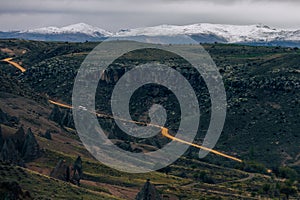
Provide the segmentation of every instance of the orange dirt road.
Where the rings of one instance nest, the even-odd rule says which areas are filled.
[[[12,62],[12,58],[7,58],[0,61],[6,62],[12,65],[21,71],[22,73],[26,71],[26,69],[21,66],[17,63],[13,61]]]
[[[190,145],[199,149],[201,149],[215,154],[232,160],[238,162],[243,162],[242,160],[237,158],[220,152],[203,146],[188,142],[175,137],[169,134],[169,132],[167,128],[153,124],[148,124],[143,122],[139,122],[131,120],[129,120],[118,118],[114,118],[113,116],[99,113],[93,113],[95,114],[99,117],[104,117],[113,119],[117,119],[123,121],[131,123],[141,124],[156,127],[161,128],[161,130],[162,136],[163,136],[172,140],[185,144]],[[70,109],[73,109],[73,107],[69,105],[61,103],[51,100],[49,100],[49,103],[62,107]]]
[[[163,136],[172,140],[185,144],[190,145],[199,149],[201,149],[215,154],[238,162],[243,162],[242,160],[226,154],[220,152],[203,146],[188,142],[175,137],[169,134],[169,132],[167,128],[153,124],[148,124],[143,122],[139,122],[131,120],[128,120],[120,118],[116,118],[112,116],[106,114],[98,113],[93,113],[95,114],[99,117],[104,117],[109,118],[116,119],[127,122],[131,123],[147,125],[154,127],[156,127],[161,128],[161,132]],[[24,72],[27,70],[21,66],[17,63],[13,61],[12,62],[12,58],[7,58],[2,60],[4,62],[6,62],[12,65],[17,68],[23,72]],[[49,103],[62,107],[69,109],[73,109],[74,108],[70,105],[65,104],[57,102],[52,100],[47,100],[50,102]]]

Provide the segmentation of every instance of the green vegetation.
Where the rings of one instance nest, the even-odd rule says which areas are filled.
[[[30,163],[26,163],[28,170],[1,163],[0,181],[17,181],[24,191],[28,190],[34,198],[47,199],[132,199],[149,177],[161,194],[172,196],[183,199],[227,199],[298,198],[300,189],[299,147],[300,113],[300,69],[299,62],[300,50],[295,48],[257,47],[217,44],[204,45],[205,49],[210,53],[223,77],[224,84],[226,89],[228,106],[227,116],[222,135],[215,149],[240,158],[246,161],[241,164],[210,154],[204,159],[198,160],[198,150],[192,147],[179,159],[171,165],[156,172],[145,174],[127,174],[112,169],[98,162],[86,151],[70,121],[73,115],[65,109],[61,109],[64,116],[54,121],[49,119],[52,108],[47,102],[47,97],[70,103],[73,84],[77,71],[85,57],[98,43],[71,43],[39,42],[19,40],[0,40],[0,49],[9,48],[14,53],[0,52],[0,58],[13,57],[14,61],[20,62],[27,71],[22,74],[6,63],[0,62],[1,95],[0,100],[1,109],[13,116],[20,118],[20,122],[10,126],[1,124],[3,134],[13,133],[22,124],[26,127],[32,127],[42,150],[42,156]],[[210,120],[210,105],[209,94],[203,80],[195,70],[190,69],[190,65],[180,58],[168,53],[149,49],[130,53],[120,58],[111,65],[107,73],[107,77],[99,83],[97,94],[97,110],[111,114],[109,99],[116,80],[124,74],[125,68],[129,69],[138,64],[150,61],[159,61],[176,69],[188,79],[195,90],[199,101],[201,114],[200,129],[194,142],[201,144]],[[152,85],[148,85],[138,90],[130,104],[130,111],[134,120],[148,120],[147,111],[154,102],[164,106],[168,111],[167,127],[174,132],[178,129],[180,118],[180,106],[171,91]],[[130,137],[117,128],[114,121],[109,119],[98,119],[111,140],[121,148],[131,151],[151,151],[164,145],[170,141],[160,136],[142,140]],[[79,154],[83,160],[83,180],[80,187],[47,177],[60,159],[72,164]],[[145,92],[148,88],[154,93]]]
[[[30,192],[31,197],[34,197],[34,199],[80,199],[78,200],[85,199],[90,199],[88,200],[97,199],[118,199],[103,190],[97,192],[93,190],[78,187],[68,183],[54,179],[44,175],[36,173],[36,172],[22,168],[2,163],[0,165],[1,171],[0,178],[2,182],[7,181],[15,181],[19,183],[23,190]]]

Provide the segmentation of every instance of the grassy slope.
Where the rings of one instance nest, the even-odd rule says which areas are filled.
[[[299,125],[293,121],[289,123],[280,123],[274,126],[274,122],[283,115],[290,120],[294,119],[299,107],[291,105],[296,94],[285,91],[278,91],[272,92],[261,90],[254,91],[242,90],[237,86],[232,86],[231,83],[237,81],[243,83],[253,77],[261,78],[279,76],[287,76],[299,78],[297,73],[292,70],[299,70],[299,51],[288,49],[279,49],[264,47],[248,47],[232,45],[209,45],[205,47],[211,54],[222,72],[229,100],[229,113],[221,139],[216,148],[229,153],[235,153],[243,158],[258,160],[268,165],[278,165],[281,161],[291,165],[297,161],[297,155],[299,151],[297,133],[293,130],[299,130]],[[14,116],[19,116],[24,127],[33,127],[34,133],[43,132],[48,128],[55,130],[52,141],[37,137],[40,144],[45,150],[43,157],[29,164],[28,167],[47,176],[60,157],[73,162],[77,155],[83,155],[84,161],[85,181],[83,187],[109,195],[110,194],[129,199],[137,192],[147,178],[151,179],[162,193],[175,195],[190,199],[204,197],[218,197],[231,198],[241,196],[256,196],[257,199],[263,184],[275,184],[281,180],[273,180],[269,177],[257,174],[253,175],[234,169],[230,169],[184,158],[171,165],[171,174],[167,175],[158,172],[133,176],[129,174],[117,172],[102,165],[94,160],[78,141],[77,137],[48,120],[50,109],[49,105],[41,104],[23,97],[1,95],[0,104],[2,109]],[[57,66],[72,70],[73,66],[77,67],[84,58],[86,52],[90,51],[96,44],[74,44],[19,41],[1,41],[1,47],[12,47],[17,56],[15,60],[22,61],[25,68],[44,66],[61,63]],[[40,189],[37,185],[49,182],[47,177],[33,174],[33,182],[19,182],[27,190],[32,191],[33,195],[50,197],[52,193]],[[50,180],[54,189],[62,184],[64,188],[56,195],[73,195],[74,187],[56,180]],[[202,171],[207,174],[218,184],[210,184],[205,183],[197,177]],[[53,84],[50,79],[49,83],[45,82],[43,87],[50,94],[54,94],[60,97],[61,92],[51,92]],[[11,70],[8,65],[1,63],[3,74],[10,74],[14,77],[19,74]],[[210,156],[206,159],[210,162],[219,163],[224,163],[214,156]],[[18,179],[18,174],[4,174],[5,179]],[[92,198],[94,194],[81,188],[80,195],[86,195]],[[20,48],[27,50],[25,54],[15,51]],[[0,53],[3,58],[13,56],[6,53]],[[291,156],[291,160],[283,160],[287,153]],[[247,98],[247,101],[240,101],[241,98]],[[62,84],[57,79],[54,83]],[[262,115],[259,113],[265,113],[257,119],[253,118]],[[251,98],[253,94],[259,97]],[[275,163],[269,161],[276,159]],[[128,191],[130,187],[134,191]],[[74,59],[70,60],[71,54]],[[249,180],[245,179],[251,175]]]
[[[36,172],[28,169],[23,168],[2,163],[0,163],[0,167],[1,171],[0,176],[1,181],[15,181],[19,183],[23,190],[29,191],[31,196],[35,199],[87,199],[91,200],[96,198],[97,199],[119,199],[114,197],[110,194],[106,192],[102,191],[98,191],[75,186],[71,184],[55,179],[51,178],[50,177]]]

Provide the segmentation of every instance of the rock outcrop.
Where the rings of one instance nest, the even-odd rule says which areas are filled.
[[[25,138],[25,132],[23,127],[21,126],[18,130],[13,136],[13,139],[15,143],[16,147],[19,152],[21,152],[24,144]]]
[[[24,127],[20,127],[17,132],[13,135],[11,135],[4,137],[1,132],[1,127],[0,130],[0,159],[1,161],[10,163],[15,164],[23,167],[25,162],[29,162],[39,157],[40,155],[40,150],[39,145],[36,140],[35,137],[30,128],[28,130],[26,135],[23,128]]]
[[[82,161],[80,156],[79,155],[73,165],[71,165],[64,160],[60,159],[55,168],[51,171],[50,176],[57,179],[64,181],[74,183],[72,184],[80,185],[80,181],[82,177],[83,173],[82,166]]]
[[[21,166],[24,166],[24,163],[19,152],[15,146],[15,144],[13,140],[11,139],[6,139],[4,143],[1,150],[0,155],[0,160],[6,162],[7,162]]]
[[[75,162],[74,162],[72,170],[73,170],[72,181],[73,179],[74,184],[79,185],[80,185],[80,179],[81,179],[83,174],[82,165],[82,161],[80,156],[78,156]]]
[[[8,121],[8,117],[10,117],[0,109],[0,123],[2,123],[2,124]]]
[[[2,129],[0,125],[0,151],[3,145],[4,141],[4,139],[2,133]]]
[[[14,182],[0,182],[0,199],[11,200],[17,200],[22,199],[26,200],[33,199],[28,191],[26,191],[24,192],[18,183],[13,181]]]
[[[55,168],[51,171],[50,176],[54,178],[68,182],[70,181],[70,168],[68,164],[65,162],[67,161],[60,159]]]
[[[57,123],[61,126],[65,126],[68,127],[73,128],[75,127],[73,119],[73,116],[71,111],[67,109],[61,109],[57,106],[55,105],[52,110],[51,115],[50,113],[49,119]]]
[[[22,150],[22,156],[25,162],[28,162],[33,160],[39,157],[40,156],[40,152],[39,145],[37,142],[35,137],[30,128],[27,131],[27,132],[24,143]]]
[[[151,184],[149,179],[148,178],[147,182],[146,182],[141,190],[137,195],[135,199],[136,200],[161,200],[160,194],[159,193],[155,187],[155,186]]]
[[[0,109],[0,124],[4,124],[9,126],[13,126],[18,124],[19,122],[19,118],[15,117],[16,116],[11,116],[8,114],[4,112]]]
[[[43,137],[44,137],[49,140],[52,140],[52,136],[50,130],[47,130],[44,135]]]
[[[56,104],[53,108],[49,117],[49,119],[57,123],[60,123],[62,115],[62,114],[58,106]]]

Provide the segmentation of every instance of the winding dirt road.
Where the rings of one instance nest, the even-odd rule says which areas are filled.
[[[190,145],[199,149],[201,149],[215,154],[232,160],[238,162],[243,162],[242,160],[237,158],[223,153],[209,148],[180,139],[173,136],[169,134],[169,130],[167,128],[154,124],[149,124],[147,123],[130,120],[123,119],[121,118],[117,118],[113,116],[101,113],[93,113],[95,114],[99,117],[103,117],[107,118],[116,119],[122,121],[149,126],[160,128],[161,130],[162,135],[167,138],[184,144]],[[17,63],[13,61],[12,62],[12,58],[7,58],[0,61],[6,62],[12,65],[21,71],[22,73],[26,71],[26,69],[21,66]],[[57,102],[52,100],[47,100],[50,102],[49,103],[62,107],[69,109],[73,109],[74,108],[70,105],[65,104]],[[83,106],[82,108],[78,108],[81,109],[85,109]]]
[[[21,71],[22,73],[26,71],[26,69],[21,66],[17,63],[11,60],[14,58],[7,58],[0,61],[6,62],[12,65]]]
[[[172,140],[185,144],[190,145],[199,149],[201,149],[215,154],[232,160],[238,162],[243,162],[242,160],[237,158],[223,153],[206,147],[197,144],[191,143],[186,141],[175,137],[169,134],[169,130],[167,128],[154,124],[129,120],[124,119],[115,117],[110,115],[100,113],[90,112],[95,114],[99,117],[103,117],[120,120],[126,122],[150,126],[160,128],[163,136]],[[72,109],[74,108],[70,105],[65,104],[54,101],[53,100],[49,100],[49,103],[65,108]],[[83,107],[81,108],[77,108],[80,109],[86,109]]]

